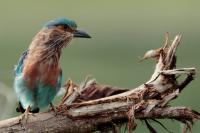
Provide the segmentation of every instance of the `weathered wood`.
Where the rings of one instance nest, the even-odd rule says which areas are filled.
[[[112,128],[112,122],[117,124],[121,123],[119,121],[123,122],[127,122],[128,121],[127,114],[127,109],[123,108],[125,109],[111,111],[108,114],[106,113],[103,115],[92,117],[85,115],[85,117],[81,117],[77,116],[77,118],[71,118],[67,116],[61,115],[59,115],[55,117],[53,113],[51,112],[43,113],[39,113],[34,116],[30,114],[30,118],[26,124],[20,122],[20,117],[17,117],[6,120],[0,122],[0,132],[4,133],[5,132],[38,132],[53,132],[51,133],[58,132],[77,133],[81,133],[104,130],[102,129],[104,128],[108,128],[108,129]],[[152,110],[152,111],[145,115],[144,114],[139,112],[135,114],[135,118],[138,119],[157,119],[155,118],[162,119],[185,119],[187,120],[200,119],[200,115],[187,108],[183,107],[166,107],[164,108],[157,108]],[[118,111],[116,113],[112,113],[116,111]]]

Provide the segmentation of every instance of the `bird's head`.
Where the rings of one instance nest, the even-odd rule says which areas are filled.
[[[73,38],[91,38],[91,36],[87,33],[85,31],[79,30],[77,29],[77,25],[75,21],[68,19],[64,18],[60,18],[58,19],[52,20],[46,23],[43,28],[43,34],[45,30],[45,32],[48,39],[47,38],[46,42],[47,40],[46,45],[54,46],[58,48],[58,47],[62,48],[62,47],[67,45]]]
[[[71,34],[74,36],[72,37],[87,38],[91,38],[91,36],[87,33],[83,31],[77,29],[77,25],[75,21],[68,19],[64,18],[60,18],[58,19],[52,20],[47,23],[46,23],[44,27],[50,29],[60,29],[60,30],[69,34]]]
[[[77,29],[77,24],[73,20],[63,18],[57,19],[47,22],[42,29],[34,38],[29,47],[29,55],[33,55],[34,58],[36,56],[42,59],[39,60],[49,59],[55,55],[59,55],[58,57],[60,56],[61,52],[61,49],[65,46],[67,46],[72,39],[77,37],[78,38],[91,38],[90,35],[83,31]]]

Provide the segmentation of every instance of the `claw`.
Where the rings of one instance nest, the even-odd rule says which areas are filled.
[[[56,108],[52,103],[51,101],[50,103],[50,111],[53,111],[55,116],[59,115],[58,114],[58,112]]]
[[[30,106],[28,106],[24,113],[20,116],[20,118],[21,116],[20,121],[25,121],[25,125],[28,121],[29,114],[30,115],[32,115],[32,113],[30,113]]]

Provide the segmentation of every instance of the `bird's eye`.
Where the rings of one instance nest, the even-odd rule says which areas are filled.
[[[67,31],[70,29],[69,26],[65,25],[63,25],[63,29]]]
[[[67,25],[63,25],[64,30],[67,31],[72,32],[72,29]]]
[[[70,27],[67,25],[63,25],[63,29],[66,31],[70,32],[74,32],[74,30]]]
[[[61,30],[67,31],[71,31],[71,28],[67,25],[56,25],[57,28]]]
[[[74,32],[74,30],[70,27],[67,25],[57,25],[56,27],[60,29],[61,30],[67,31],[68,32]]]

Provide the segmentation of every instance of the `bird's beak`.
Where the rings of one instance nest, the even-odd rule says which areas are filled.
[[[91,38],[91,36],[87,33],[84,31],[79,30],[75,30],[74,35],[74,37],[81,38]]]

